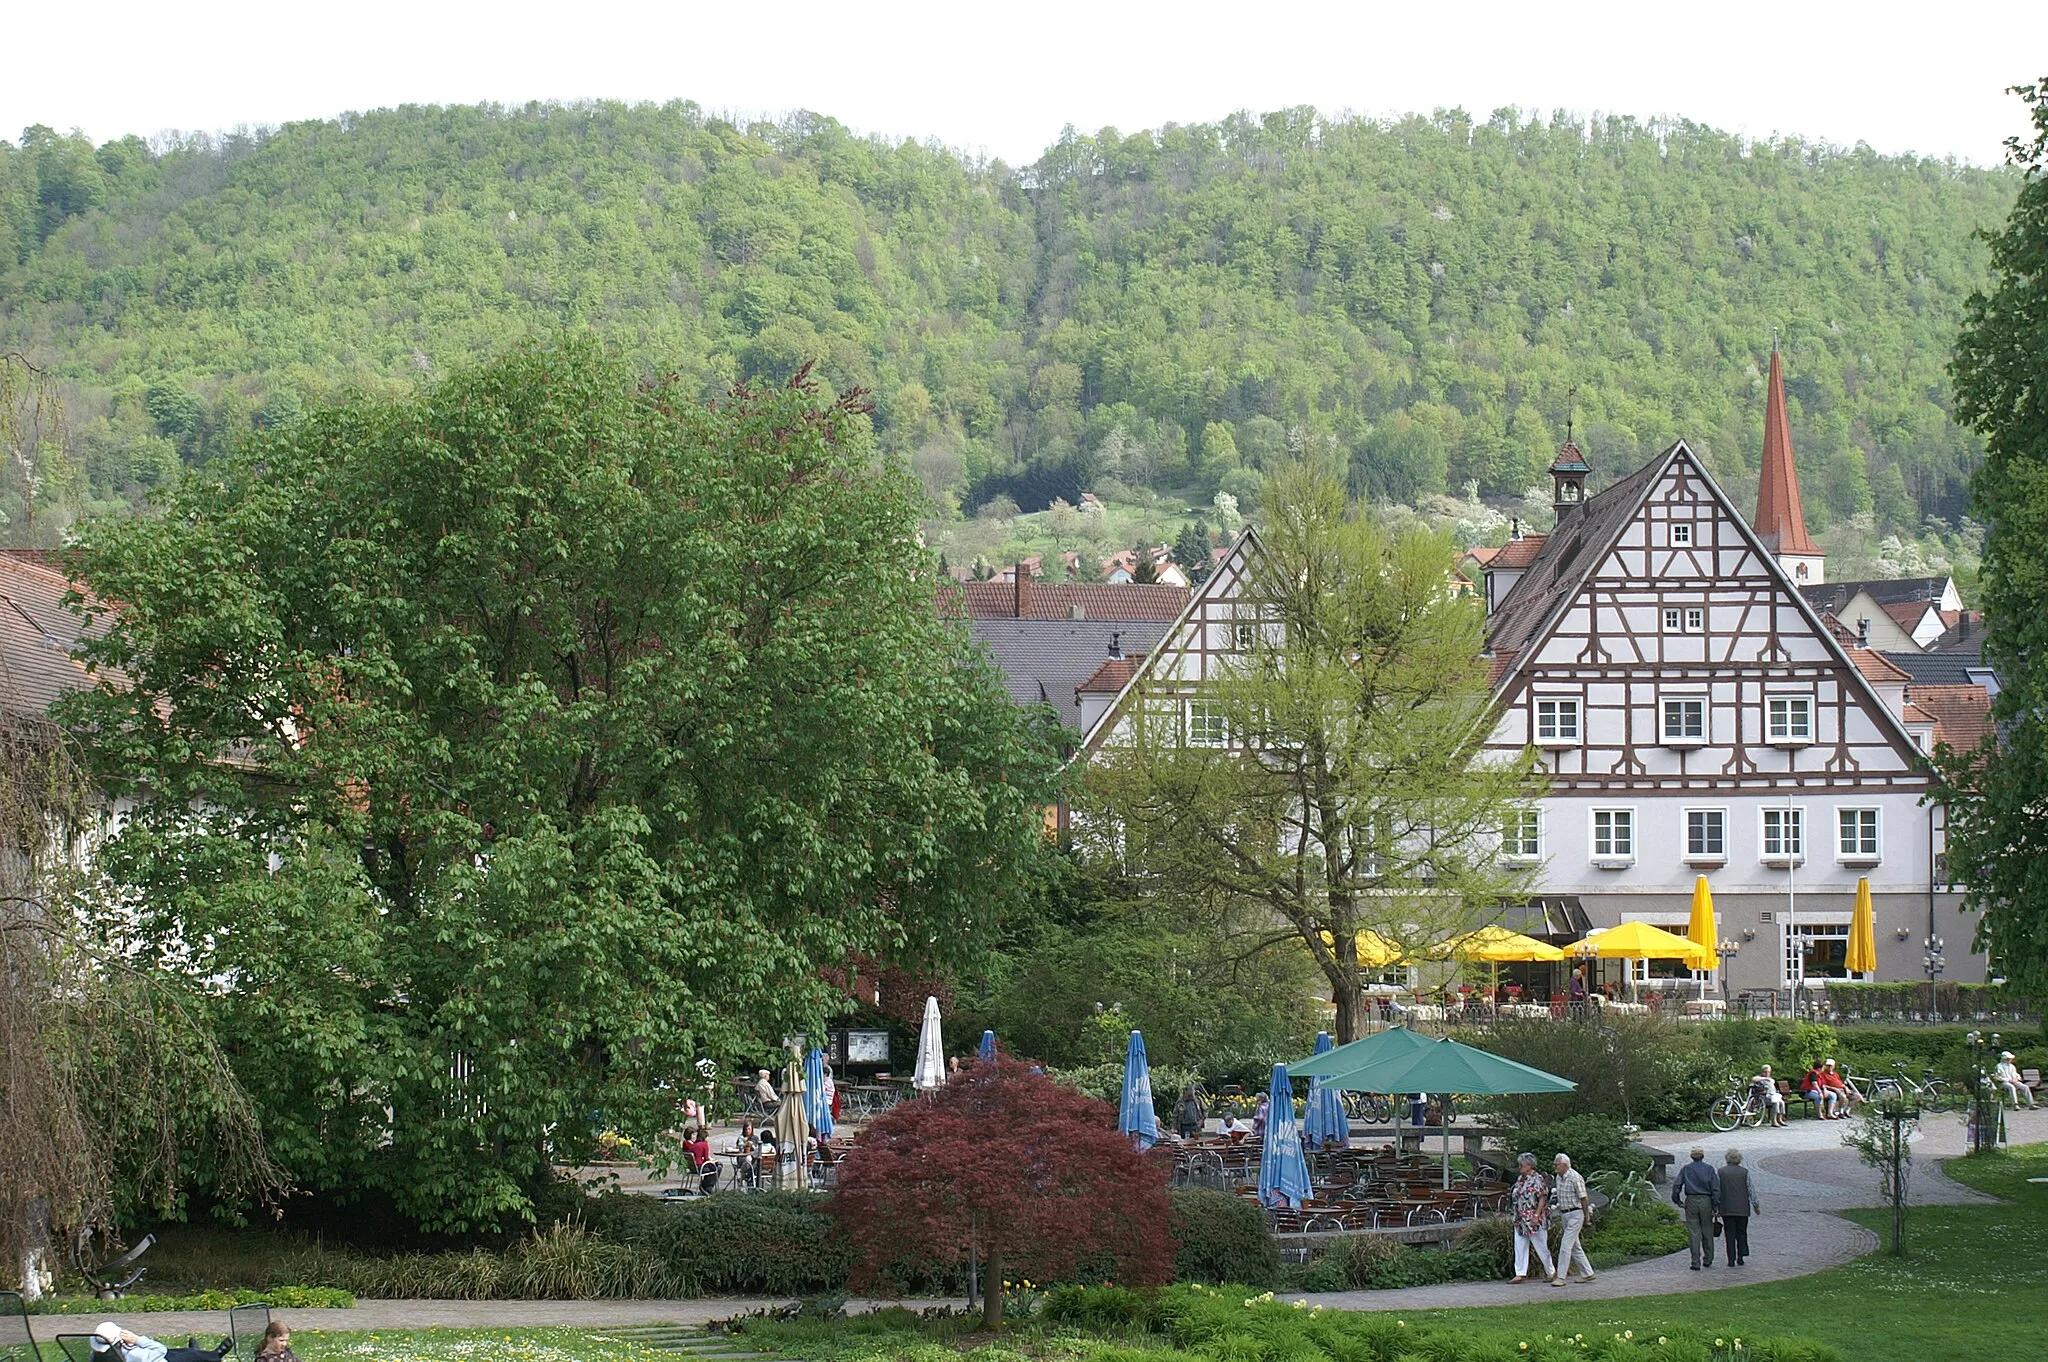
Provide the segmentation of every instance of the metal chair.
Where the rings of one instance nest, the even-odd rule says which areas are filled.
[[[109,1346],[102,1352],[96,1353],[93,1346],[97,1339],[93,1334],[60,1334],[55,1335],[55,1341],[66,1362],[115,1362],[115,1350]]]
[[[233,1306],[228,1313],[228,1332],[234,1346],[234,1356],[246,1359],[253,1357],[270,1323],[271,1311],[267,1302]]]
[[[39,1362],[40,1356],[35,1343],[25,1302],[20,1293],[13,1291],[0,1291],[0,1362]]]

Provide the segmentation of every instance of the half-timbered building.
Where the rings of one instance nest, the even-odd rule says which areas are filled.
[[[1825,568],[1798,518],[1796,482],[1788,479],[1792,521],[1767,538],[1739,513],[1685,441],[1592,496],[1588,461],[1569,440],[1552,467],[1557,527],[1547,536],[1521,536],[1486,559],[1484,596],[1497,705],[1490,749],[1539,751],[1549,787],[1531,814],[1502,831],[1501,853],[1537,867],[1541,899],[1513,915],[1517,927],[1552,936],[1634,920],[1684,931],[1696,876],[1712,885],[1723,936],[1738,945],[1726,971],[1701,972],[1700,981],[1738,993],[1855,977],[1891,981],[1921,978],[1924,938],[1937,933],[1948,943],[1946,980],[1981,981],[1985,961],[1966,952],[1974,931],[1943,871],[1943,820],[1927,755],[1939,739],[1966,748],[1983,735],[1984,694],[1922,696],[1908,672],[1826,621],[1802,592]],[[1184,742],[1223,745],[1229,737],[1203,698],[1203,682],[1252,637],[1237,598],[1259,548],[1248,530],[1143,661],[1116,669],[1114,699],[1089,704],[1082,757],[1113,741],[1133,698],[1178,711]],[[1870,879],[1877,916],[1878,971],[1851,977],[1844,965],[1854,895],[1860,878]],[[1679,968],[1651,963],[1634,966],[1645,983]],[[1784,505],[1788,488],[1781,483],[1761,508]]]

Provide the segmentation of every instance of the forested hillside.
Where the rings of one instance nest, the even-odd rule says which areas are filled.
[[[1603,481],[1683,434],[1746,496],[1761,447],[1763,357],[1781,336],[1810,518],[1837,534],[1947,537],[1964,515],[1972,443],[1948,418],[1947,360],[1964,296],[1985,277],[1977,230],[2001,220],[2016,188],[2008,173],[1800,144],[1753,145],[1697,125],[1467,119],[1327,120],[1305,110],[1134,134],[1067,135],[1031,167],[973,163],[932,147],[857,138],[825,117],[741,129],[682,105],[405,108],[221,139],[99,145],[36,127],[0,149],[0,339],[56,374],[67,417],[62,447],[11,458],[0,483],[7,537],[48,542],[79,514],[120,512],[254,424],[281,422],[346,385],[404,385],[540,327],[593,325],[643,361],[675,368],[709,395],[750,374],[779,379],[814,358],[834,382],[873,388],[884,444],[910,458],[950,515],[1008,496],[1025,512],[1091,489],[1115,499],[1203,504],[1292,438],[1321,441],[1348,460],[1358,493],[1405,503],[1468,487],[1507,502],[1541,479],[1576,387],[1577,431]]]

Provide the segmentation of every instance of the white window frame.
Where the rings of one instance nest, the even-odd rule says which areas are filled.
[[[1662,745],[1675,747],[1702,746],[1708,741],[1710,726],[1708,696],[1675,695],[1662,697],[1659,707],[1659,727]],[[1698,730],[1695,734],[1674,730],[1673,717],[1687,713],[1684,707],[1695,707],[1697,712]],[[1688,725],[1681,723],[1677,727],[1682,730]]]
[[[1781,868],[1805,863],[1806,829],[1804,819],[1805,808],[1798,806],[1789,808],[1778,806],[1759,809],[1759,837],[1760,859],[1764,864]],[[1774,837],[1778,848],[1772,849]]]
[[[1704,607],[1686,607],[1685,616],[1685,632],[1692,633],[1703,633],[1705,628],[1705,612]]]
[[[1881,862],[1883,812],[1879,808],[1866,806],[1843,806],[1836,809],[1837,860],[1844,865],[1875,865]]]
[[[1662,612],[1664,632],[1671,633],[1683,632],[1682,624],[1683,616],[1680,607],[1665,607]]]
[[[1722,865],[1727,862],[1728,828],[1728,810],[1724,807],[1685,807],[1681,811],[1684,860],[1690,865]],[[1718,835],[1719,849],[1707,849],[1704,842],[1699,850],[1694,850],[1693,821],[1696,815],[1701,817],[1703,829],[1708,825],[1706,820],[1710,820]]]
[[[1602,807],[1589,810],[1591,860],[1594,865],[1607,868],[1617,868],[1634,864],[1637,853],[1638,829],[1635,809],[1631,807]],[[1603,836],[1606,842],[1606,850],[1602,849]],[[1603,819],[1607,823],[1603,832]]]
[[[1767,741],[1771,746],[1790,747],[1810,745],[1814,740],[1816,706],[1813,696],[1805,694],[1765,695],[1765,724]],[[1796,716],[1803,716],[1803,723],[1794,721]]]
[[[1541,809],[1532,807],[1521,809],[1511,809],[1504,820],[1502,847],[1504,860],[1520,863],[1539,862],[1543,856],[1543,818]]]
[[[1533,721],[1537,744],[1543,746],[1577,746],[1582,742],[1584,729],[1583,705],[1578,697],[1537,695],[1533,705]],[[1549,720],[1552,731],[1548,736],[1544,732],[1546,706],[1551,708]]]
[[[1691,522],[1685,521],[1672,522],[1670,529],[1671,543],[1674,547],[1692,547],[1693,539],[1692,533],[1693,527]]]
[[[1846,940],[1852,928],[1848,922],[1820,921],[1801,916],[1792,922],[1779,921],[1778,927],[1780,987],[1792,987],[1811,979],[1828,979],[1836,976],[1806,974],[1804,966],[1804,947],[1795,948],[1794,943],[1822,939]],[[1843,982],[1868,982],[1877,978],[1873,972],[1847,972]]]
[[[1184,746],[1215,749],[1227,747],[1229,743],[1227,720],[1217,701],[1198,698],[1190,698],[1183,701],[1182,709]]]
[[[1256,625],[1249,621],[1235,621],[1232,626],[1232,642],[1237,651],[1250,651],[1256,643]]]

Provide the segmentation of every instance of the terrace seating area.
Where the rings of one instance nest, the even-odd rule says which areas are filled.
[[[1273,1232],[1278,1236],[1377,1232],[1405,1238],[1418,1236],[1401,1232],[1460,1225],[1508,1209],[1509,1184],[1484,1168],[1477,1174],[1454,1173],[1449,1189],[1442,1186],[1442,1164],[1438,1159],[1416,1153],[1399,1154],[1384,1148],[1318,1151],[1307,1155],[1314,1194],[1298,1208],[1268,1211]],[[1172,1148],[1178,1185],[1215,1187],[1256,1199],[1261,1147],[1255,1142],[1237,1144],[1205,1137]]]

